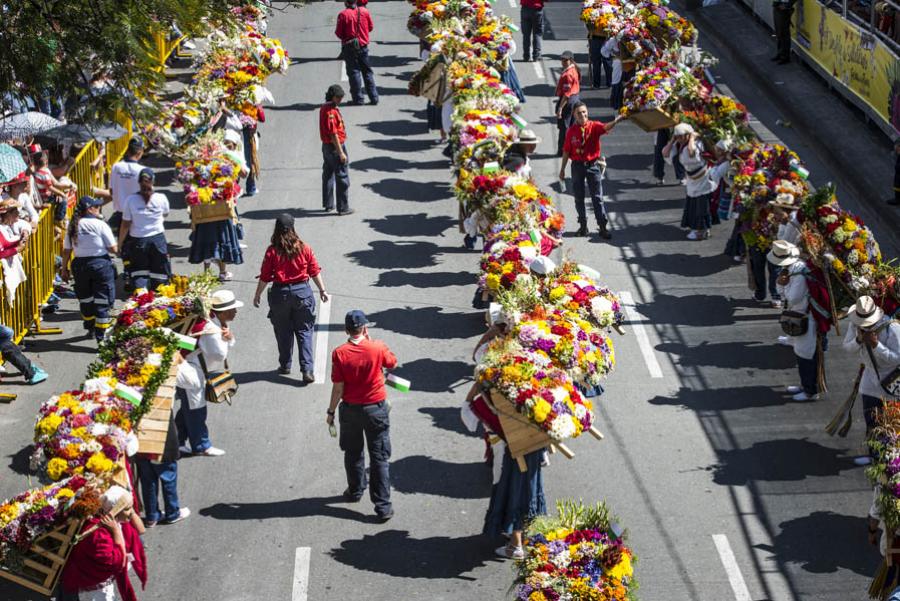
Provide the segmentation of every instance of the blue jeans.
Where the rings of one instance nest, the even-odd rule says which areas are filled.
[[[146,521],[173,520],[180,514],[180,509],[177,492],[177,462],[154,463],[145,458],[138,458],[137,462],[142,498],[144,505]],[[158,497],[161,488],[165,512],[164,516],[160,515]]]
[[[607,87],[611,86],[612,68],[612,60],[602,56],[601,50],[607,39],[591,36],[589,39],[589,50],[592,69],[592,86],[599,89],[603,84],[604,80]],[[605,71],[605,79],[601,76]]]
[[[179,446],[184,446],[189,440],[192,453],[201,453],[212,447],[206,422],[207,418],[207,405],[193,410],[189,407],[186,390],[176,387],[176,396],[180,402],[180,407],[175,417]]]
[[[345,63],[350,85],[351,96],[354,102],[363,103],[363,82],[365,87],[365,91],[371,102],[376,103],[379,98],[377,89],[374,78],[374,73],[369,60],[368,47],[362,47],[356,52],[349,51],[345,53]]]
[[[754,295],[755,299],[759,301],[765,300],[767,287],[770,295],[773,300],[777,300],[780,296],[777,291],[777,278],[781,268],[776,266],[767,260],[767,253],[760,250],[755,246],[749,248],[749,257],[750,265],[756,289]],[[768,269],[768,277],[765,275]]]
[[[535,60],[540,58],[542,53],[542,38],[544,30],[544,17],[542,9],[527,7],[521,7],[521,17],[523,41],[523,56],[526,61],[533,56]],[[533,45],[533,55],[531,51]]]
[[[605,228],[607,220],[602,198],[602,190],[601,171],[597,162],[571,161],[571,172],[574,196],[579,225],[583,227],[587,227],[587,222],[585,202],[585,180],[590,192],[594,214],[599,228]]]
[[[26,380],[30,380],[34,375],[34,366],[24,355],[19,346],[14,343],[13,340],[15,333],[12,329],[6,326],[0,325],[0,353],[2,353],[3,359],[13,365],[24,376]]]
[[[322,185],[323,208],[327,210],[335,209],[335,195],[338,213],[349,209],[349,190],[350,184],[348,167],[350,162],[345,163],[341,162],[333,144],[322,143],[323,162]],[[344,146],[344,153],[348,156]]]
[[[389,424],[389,415],[385,401],[367,405],[350,405],[342,402],[339,407],[340,447],[344,452],[344,462],[350,496],[361,497],[367,485],[365,458],[365,447],[369,451],[371,481],[370,496],[377,514],[382,516],[391,512],[389,465],[391,450]]]
[[[805,359],[795,355],[797,361],[798,369],[802,387],[804,392],[809,395],[813,395],[818,393],[818,352],[817,350],[812,359]]]
[[[654,150],[653,173],[655,178],[660,179],[664,179],[665,173],[665,160],[662,154],[662,150],[668,143],[671,138],[672,131],[668,128],[661,128],[657,133]],[[685,171],[675,155],[673,162],[673,166],[676,179],[680,180],[685,177]]]
[[[268,316],[273,327],[277,343],[279,367],[289,370],[292,364],[293,350],[295,339],[299,350],[299,360],[301,372],[314,372],[313,339],[316,317],[316,301],[309,283],[305,282],[291,285],[273,285],[268,293],[269,311]]]

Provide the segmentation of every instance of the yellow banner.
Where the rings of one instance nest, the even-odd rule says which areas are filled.
[[[816,0],[798,0],[796,7],[794,39],[799,49],[816,62],[824,70],[872,109],[872,117],[879,117],[896,131],[900,131],[900,64],[894,54],[874,35],[845,20],[841,15],[827,8]]]

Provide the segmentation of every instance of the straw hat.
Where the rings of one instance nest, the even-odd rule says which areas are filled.
[[[793,210],[798,207],[794,204],[795,198],[793,194],[785,193],[779,193],[774,200],[767,203],[774,208],[780,208],[788,210]]]
[[[18,210],[20,208],[18,200],[10,197],[0,201],[0,215],[10,211],[14,209]]]
[[[775,240],[772,245],[772,250],[768,253],[767,258],[769,262],[777,266],[786,267],[796,263],[799,259],[800,252],[797,246],[789,242],[782,240]]]
[[[537,145],[543,140],[535,134],[535,132],[529,129],[524,129],[519,135],[518,139],[518,143],[523,144],[532,144]]]
[[[690,124],[686,123],[679,123],[674,127],[673,136],[677,136],[688,135],[694,133],[694,129]]]
[[[212,296],[212,304],[211,309],[216,312],[225,311],[232,309],[236,309],[244,306],[243,302],[236,300],[234,293],[228,290],[217,290]]]
[[[873,299],[869,296],[862,296],[856,301],[854,309],[850,316],[851,322],[861,329],[869,328],[880,322],[884,318],[884,313],[881,308],[876,305]]]

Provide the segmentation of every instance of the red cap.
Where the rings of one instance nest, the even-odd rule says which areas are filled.
[[[40,144],[35,143],[29,146],[28,149],[29,154],[34,154],[41,153],[43,150]]]

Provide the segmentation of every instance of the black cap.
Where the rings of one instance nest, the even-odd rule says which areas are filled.
[[[345,92],[343,88],[338,84],[333,84],[327,89],[325,97],[326,101],[329,101],[336,97],[344,98]]]
[[[574,55],[571,51],[567,50],[563,52],[562,52],[560,56],[560,59],[569,60],[574,60]]]
[[[133,136],[129,141],[127,149],[127,154],[134,154],[139,151],[143,150],[144,146],[143,139],[139,136]]]
[[[295,222],[295,220],[293,216],[287,213],[283,213],[276,218],[276,224],[285,229],[293,229]]]
[[[88,209],[92,207],[97,207],[103,205],[103,201],[99,199],[86,195],[81,197],[78,201],[77,207],[80,212],[84,212]]]
[[[373,325],[367,318],[365,314],[360,310],[350,310],[345,317],[345,325],[347,329],[357,329],[369,325]]]
[[[138,180],[140,181],[148,178],[151,182],[155,182],[155,174],[153,170],[149,168],[143,168],[139,173]]]

